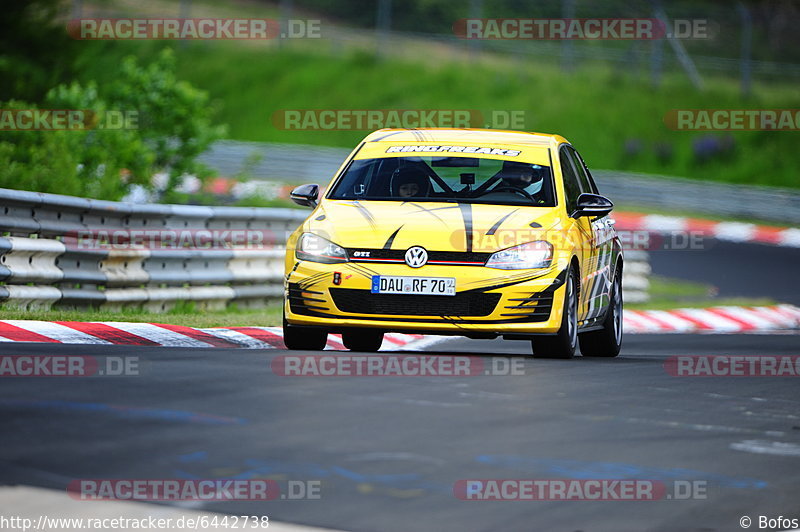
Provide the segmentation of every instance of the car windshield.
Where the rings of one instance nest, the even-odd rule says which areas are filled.
[[[521,162],[473,157],[424,156],[365,159],[353,161],[328,195],[328,199],[353,200],[401,201],[432,201],[500,204],[549,207],[555,206],[551,167]]]

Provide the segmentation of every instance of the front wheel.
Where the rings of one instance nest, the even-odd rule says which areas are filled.
[[[616,272],[611,295],[611,302],[600,330],[583,333],[579,335],[580,349],[583,356],[592,357],[616,357],[620,352],[622,340],[623,310],[622,272],[618,268]]]
[[[354,329],[352,330],[347,330],[342,333],[342,339],[343,343],[350,351],[371,352],[377,352],[380,348],[383,342],[384,334],[381,330],[367,329]]]
[[[542,336],[532,340],[532,350],[534,358],[550,358],[569,359],[573,357],[576,351],[577,343],[577,322],[578,302],[576,273],[570,268],[566,277],[566,288],[561,326],[556,336]]]
[[[323,330],[309,328],[295,327],[289,325],[284,316],[283,321],[283,341],[288,350],[298,350],[321,351],[327,346],[327,333]]]

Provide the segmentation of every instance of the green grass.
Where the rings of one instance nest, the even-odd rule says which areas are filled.
[[[778,304],[774,300],[763,298],[716,298],[716,289],[711,285],[654,275],[650,277],[650,301],[643,303],[626,303],[625,308],[633,310],[666,310],[680,308],[705,308],[715,306],[766,306]]]
[[[505,57],[484,57],[472,63],[441,58],[412,60],[404,55],[380,60],[366,50],[345,49],[337,53],[328,50],[322,39],[316,51],[301,41],[286,48],[237,43],[203,42],[175,46],[181,77],[210,92],[214,100],[219,121],[228,124],[231,139],[270,141],[353,147],[367,131],[284,131],[271,123],[274,112],[295,109],[477,109],[487,115],[494,110],[525,111],[525,130],[562,133],[581,150],[591,167],[666,174],[727,182],[800,188],[796,173],[800,160],[796,132],[731,132],[734,148],[727,154],[700,164],[693,155],[692,142],[704,133],[671,131],[662,120],[671,109],[734,108],[800,108],[800,88],[790,84],[756,85],[752,98],[743,101],[735,80],[706,78],[706,91],[696,91],[682,75],[667,75],[659,89],[652,89],[639,74],[592,65],[567,75],[551,64],[531,58],[524,63]],[[168,43],[86,42],[80,62],[84,78],[103,80],[113,76],[120,57],[132,53],[145,60]],[[625,143],[633,139],[644,147],[637,155],[626,154]],[[669,146],[672,155],[660,160],[655,145]]]
[[[659,276],[650,276],[650,294],[654,299],[659,298],[665,299],[670,298],[677,300],[698,299],[713,297],[715,292],[715,287],[706,284]]]
[[[161,323],[201,328],[247,326],[281,326],[282,307],[280,303],[274,303],[262,309],[238,309],[234,307],[221,311],[195,310],[192,304],[183,304],[170,311],[163,313],[154,313],[138,310],[129,310],[117,312],[106,310],[23,310],[8,308],[2,308],[2,319],[7,320],[77,321],[91,322],[104,321]]]
[[[256,196],[252,196],[243,198],[234,203],[234,206],[254,207],[265,208],[281,208],[304,209],[308,210],[308,207],[303,207],[286,198],[280,198],[268,199]]]
[[[658,215],[693,218],[713,222],[729,222],[734,221],[738,223],[750,223],[756,225],[760,225],[779,228],[789,228],[790,226],[779,224],[772,220],[749,217],[736,217],[735,219],[729,216],[718,215],[713,213],[692,211],[693,210],[673,209],[620,203],[615,205],[614,212],[653,215]]]

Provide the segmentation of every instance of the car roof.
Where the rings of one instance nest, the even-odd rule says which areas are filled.
[[[484,129],[432,128],[426,129],[382,129],[369,134],[363,142],[422,143],[452,143],[456,142],[471,143],[487,143],[526,146],[536,146],[549,147],[569,142],[563,137],[558,135],[541,133],[506,130]]]

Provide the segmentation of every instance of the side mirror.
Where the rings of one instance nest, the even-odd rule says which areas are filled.
[[[597,194],[583,193],[578,198],[577,209],[569,216],[573,218],[586,217],[600,217],[608,215],[613,209],[614,205],[608,198]]]
[[[290,192],[290,199],[295,203],[301,206],[312,207],[312,208],[316,207],[319,194],[319,186],[316,184],[305,184],[297,187]]]

